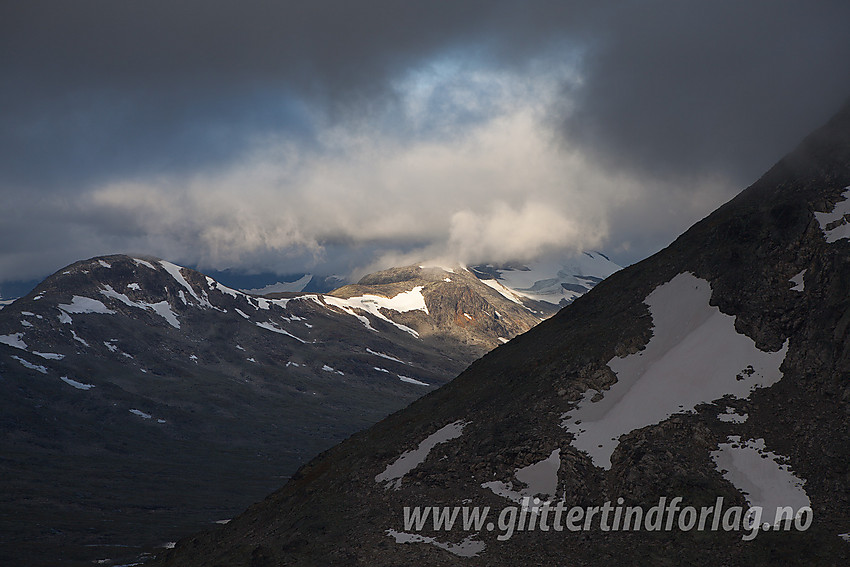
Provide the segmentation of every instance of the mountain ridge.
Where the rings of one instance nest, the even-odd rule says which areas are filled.
[[[339,294],[291,293],[252,295],[228,287],[199,272],[153,257],[110,255],[79,261],[59,270],[0,313],[0,432],[5,457],[0,463],[6,497],[0,504],[1,561],[74,565],[107,558],[127,562],[171,533],[170,538],[229,517],[274,488],[306,459],[450,379],[481,354],[538,323],[543,316],[498,294],[467,271],[424,270],[415,266],[374,275],[375,280],[394,279],[391,289],[367,282]],[[239,473],[250,462],[251,473]]]
[[[751,186],[699,222],[659,253],[611,276],[557,314],[476,361],[456,379],[307,463],[283,488],[252,507],[226,527],[183,540],[155,564],[302,565],[391,565],[418,563],[449,565],[557,564],[565,558],[584,565],[694,564],[841,565],[850,560],[850,548],[842,536],[850,530],[847,453],[850,428],[850,351],[845,347],[850,314],[850,241],[826,236],[846,223],[841,197],[850,197],[850,105],[842,110]],[[556,534],[526,531],[500,542],[497,531],[404,533],[403,506],[460,506],[465,502],[498,508],[510,501],[486,485],[496,482],[502,494],[523,494],[521,473],[559,456],[554,476],[558,494],[569,505],[598,505],[625,496],[631,504],[653,505],[663,496],[682,496],[692,505],[711,506],[719,496],[728,503],[746,506],[757,496],[743,493],[719,465],[728,455],[753,455],[759,463],[781,454],[799,480],[814,512],[810,529],[791,533],[765,531],[749,542],[734,532],[604,532],[600,529]],[[753,382],[749,395],[712,398],[618,437],[609,469],[595,465],[590,455],[574,446],[577,436],[564,429],[565,416],[613,393],[622,378],[609,364],[644,355],[663,328],[648,298],[686,275],[708,289],[704,310],[720,323],[732,318],[730,334],[752,342],[751,353],[783,353],[780,380],[759,386],[758,370],[746,368],[730,379]],[[464,424],[462,434],[434,447],[424,459],[403,475],[397,491],[375,481],[398,459],[451,424]],[[822,225],[815,213],[831,213],[837,224]],[[698,353],[715,346],[698,342]]]

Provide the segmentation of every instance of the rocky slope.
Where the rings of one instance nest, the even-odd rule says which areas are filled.
[[[257,296],[231,289],[198,272],[160,260],[116,255],[85,260],[64,268],[0,312],[0,479],[0,561],[55,564],[138,557],[140,552],[216,521],[227,519],[277,486],[309,458],[441,385],[487,351],[532,327],[557,309],[549,304],[510,298],[485,285],[466,269],[406,267],[377,273],[331,294],[286,293]]]
[[[615,274],[551,318],[483,357],[445,386],[329,450],[301,468],[285,486],[226,525],[183,540],[159,558],[158,566],[377,565],[846,565],[850,563],[850,357],[847,334],[850,317],[850,104],[740,195],[691,228],[663,252]],[[421,526],[405,521],[405,506],[491,507],[490,522],[440,531],[428,518]],[[652,530],[650,510],[664,497],[680,508],[690,507],[694,516],[669,512],[670,529]],[[648,522],[626,525],[602,512],[606,502],[643,510]],[[559,504],[583,513],[587,523],[556,532],[551,508]],[[765,511],[760,530],[749,528],[740,514],[758,506]],[[775,529],[775,507],[790,507],[789,531]],[[520,504],[533,496],[549,502],[548,516]],[[524,529],[501,514],[519,505]],[[702,529],[695,529],[696,514],[704,515]],[[718,529],[710,530],[717,510]]]

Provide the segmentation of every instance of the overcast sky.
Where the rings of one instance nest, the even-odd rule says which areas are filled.
[[[110,0],[2,2],[0,14],[0,281],[40,278],[76,260],[109,253],[145,253],[204,268],[344,274],[426,259],[455,259],[467,262],[525,260],[541,254],[601,249],[624,265],[650,255],[754,180],[850,97],[850,2],[638,0],[633,2],[328,0],[324,1]]]

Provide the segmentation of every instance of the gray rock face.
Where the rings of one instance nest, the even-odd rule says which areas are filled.
[[[551,318],[484,356],[451,382],[307,463],[279,490],[223,527],[184,539],[158,559],[157,565],[507,565],[850,565],[850,383],[850,239],[842,237],[850,186],[850,109],[849,105],[751,186],[656,255],[615,274]],[[541,495],[568,507],[602,507],[606,501],[649,510],[663,498],[682,497],[681,507],[710,508],[722,497],[724,507],[749,508],[768,501],[809,502],[811,525],[786,531],[772,530],[773,510],[764,512],[768,527],[745,538],[746,530],[605,530],[597,520],[581,531],[525,529],[507,536],[498,526],[438,531],[429,520],[419,529],[404,523],[405,507],[489,506],[495,515],[535,489],[528,482],[531,472],[555,475],[556,495]],[[390,486],[375,479],[447,425],[463,422],[462,435],[432,446],[425,459]],[[618,426],[645,418],[645,424],[618,430],[608,463],[576,445],[578,437],[605,424]],[[682,284],[682,274],[711,292],[700,305]],[[576,425],[568,419],[596,403],[608,409]],[[658,417],[659,406],[682,399],[680,406]],[[731,383],[727,395],[716,395],[714,385]],[[772,377],[767,362],[778,358],[778,376]]]

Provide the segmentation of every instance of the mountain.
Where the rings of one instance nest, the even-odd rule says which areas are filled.
[[[93,560],[130,558],[218,520],[226,519],[275,488],[309,458],[448,381],[481,355],[537,324],[557,309],[553,305],[504,297],[463,267],[401,267],[376,273],[327,294],[282,292],[259,296],[232,289],[199,272],[157,259],[114,255],[81,261],[60,270],[0,312],[0,470],[3,491],[0,519],[0,562],[35,564],[88,564]]]
[[[549,303],[563,307],[593,288],[595,285],[622,268],[600,252],[585,252],[568,260],[551,258],[538,260],[529,264],[483,265],[472,267],[471,271],[485,283],[510,298]]]
[[[850,104],[742,193],[688,230],[666,249],[613,275],[552,317],[482,357],[451,382],[308,462],[280,489],[227,524],[184,539],[154,564],[171,566],[446,565],[849,565],[850,557],[850,348]],[[486,508],[490,515],[479,523],[470,515]],[[454,513],[457,526],[444,529]]]

